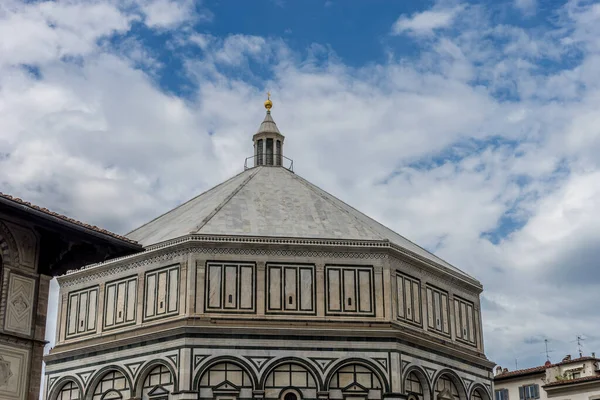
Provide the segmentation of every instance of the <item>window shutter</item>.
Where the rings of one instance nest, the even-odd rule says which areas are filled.
[[[524,387],[520,386],[522,387],[519,387],[519,392],[520,400],[524,400],[525,398]]]
[[[539,399],[539,385],[535,384],[537,385],[534,385],[535,399]]]
[[[503,389],[502,391],[503,399],[501,400],[509,400],[509,393],[508,389]]]

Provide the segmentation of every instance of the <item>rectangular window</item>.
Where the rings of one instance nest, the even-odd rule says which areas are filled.
[[[374,315],[373,278],[373,269],[369,267],[345,266],[336,266],[333,265],[325,267],[326,287],[326,310],[328,314],[334,314],[345,315],[349,314],[362,315]]]
[[[205,312],[239,312],[243,313],[248,312],[252,313],[255,312],[255,293],[256,285],[255,264],[247,263],[228,262],[224,263],[218,262],[208,262],[206,267],[207,273],[205,276]],[[277,277],[281,282],[281,275]]]
[[[421,288],[419,280],[400,273],[396,271],[397,313],[397,319],[402,320],[419,325],[421,325]]]
[[[179,265],[163,268],[145,273],[144,320],[160,318],[177,314],[179,309]]]
[[[539,399],[539,385],[535,384],[531,384],[533,385],[527,385],[519,387],[520,400],[526,400]]]
[[[104,325],[105,329],[109,329],[135,323],[137,310],[137,284],[138,280],[136,276],[106,283],[105,289],[104,306]]]
[[[427,285],[426,291],[427,295],[428,323],[429,330],[443,334],[449,335],[449,326],[448,297],[447,292],[429,285]]]
[[[98,287],[94,287],[74,292],[69,294],[67,310],[68,313],[66,334],[67,338],[96,332],[97,306]]]
[[[474,309],[473,303],[456,296],[454,298],[454,320],[457,340],[465,342],[471,345],[476,345],[475,322],[473,309]]]
[[[500,389],[495,391],[495,400],[509,400],[509,396],[508,389]]]
[[[315,314],[314,304],[315,300],[314,265],[272,264],[268,263],[266,272],[268,293],[266,302],[267,306],[267,313]]]

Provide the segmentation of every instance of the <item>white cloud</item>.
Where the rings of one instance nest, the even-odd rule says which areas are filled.
[[[515,7],[522,11],[525,15],[529,16],[535,14],[535,13],[537,6],[537,0],[514,0],[514,3]]]
[[[575,332],[592,334],[598,312],[574,301],[584,288],[593,293],[600,281],[591,267],[600,221],[595,216],[600,205],[599,171],[600,131],[596,110],[600,107],[600,85],[595,77],[600,64],[600,14],[595,6],[570,3],[562,10],[558,29],[542,32],[491,23],[482,16],[459,31],[446,30],[466,8],[439,8],[399,19],[398,32],[437,35],[423,45],[420,57],[356,68],[345,65],[326,46],[314,45],[304,59],[278,39],[238,34],[221,37],[179,32],[203,51],[183,60],[196,91],[184,99],[164,92],[153,79],[161,65],[150,52],[132,37],[113,49],[100,39],[129,31],[132,21],[143,19],[151,26],[173,26],[188,23],[176,15],[159,22],[138,11],[118,9],[109,0],[85,5],[69,2],[24,4],[16,2],[0,11],[0,30],[21,27],[22,35],[0,44],[0,190],[85,221],[123,233],[238,172],[251,151],[250,139],[263,117],[264,87],[273,91],[273,115],[286,138],[286,155],[294,159],[296,172],[419,243],[435,249],[443,257],[476,276],[484,283],[484,320],[488,357],[505,364],[512,357],[506,349],[515,348],[524,364],[538,361],[540,350],[533,339],[545,334],[555,340],[554,349],[566,352]],[[508,214],[521,224],[503,227],[512,234],[491,242],[484,233],[494,231]],[[569,59],[569,64],[557,64],[555,72],[542,71],[541,61]],[[269,70],[266,79],[252,73],[251,61]],[[26,61],[40,68],[36,77],[19,66]],[[151,66],[151,73],[136,66]]]
[[[193,21],[210,21],[213,15],[206,11],[197,14],[195,7],[195,2],[192,0],[141,0],[138,5],[145,17],[145,24],[152,28],[173,28],[185,23]]]
[[[392,27],[392,34],[397,35],[405,33],[411,33],[417,35],[430,35],[437,30],[450,27],[453,23],[456,17],[464,8],[464,6],[458,6],[451,8],[435,8],[431,10],[415,13],[409,17],[402,14],[395,22]]]

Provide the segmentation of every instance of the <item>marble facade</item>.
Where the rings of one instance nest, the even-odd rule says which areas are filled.
[[[45,400],[155,400],[332,399],[491,400],[493,364],[484,355],[480,307],[481,283],[295,175],[268,153],[259,164],[126,235],[144,246],[143,252],[98,263],[59,277],[60,293],[59,320],[56,345],[46,358]],[[283,156],[283,137],[268,112],[254,141],[275,136],[279,141],[276,154]]]

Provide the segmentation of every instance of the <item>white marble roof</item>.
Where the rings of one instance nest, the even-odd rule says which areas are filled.
[[[362,213],[283,167],[256,167],[245,171],[127,234],[127,237],[147,246],[191,234],[234,235],[297,238],[345,239],[350,240],[387,240],[421,257],[450,269],[472,279],[473,278]]]
[[[264,133],[276,133],[281,134],[270,113],[271,112],[267,112],[266,115],[257,132],[257,134]]]

